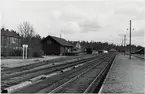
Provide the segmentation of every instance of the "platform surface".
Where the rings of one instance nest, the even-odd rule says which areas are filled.
[[[100,93],[139,93],[144,94],[145,92],[145,61],[142,59],[140,59],[136,57],[132,56],[132,58],[130,61],[127,55],[126,56],[122,55],[117,55],[113,64],[111,68],[110,69],[109,73],[108,73],[106,78],[99,92]]]

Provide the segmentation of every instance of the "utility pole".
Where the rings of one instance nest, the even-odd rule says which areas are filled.
[[[130,43],[129,41],[130,45],[130,49],[129,58],[131,61],[131,19],[130,21]]]
[[[121,48],[120,51],[121,49],[121,54],[123,54],[123,39],[121,39]]]
[[[61,35],[60,33],[60,37],[61,39]]]
[[[124,54],[125,56],[126,48],[126,35],[124,35]]]
[[[123,39],[121,39],[121,46],[123,46]]]

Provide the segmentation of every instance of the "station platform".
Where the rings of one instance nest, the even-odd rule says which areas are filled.
[[[127,54],[126,56],[122,55],[117,55],[111,67],[109,72],[106,77],[100,90],[99,93],[139,93],[144,94],[145,92],[145,63],[144,59],[142,59],[132,56],[131,60],[129,60],[129,56]]]

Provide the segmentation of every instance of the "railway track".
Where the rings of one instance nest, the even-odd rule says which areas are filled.
[[[100,73],[102,69],[103,68],[107,66],[109,65],[107,64],[112,64],[107,62],[115,57],[113,56],[115,55],[109,55],[107,56],[103,56],[98,58],[98,59],[90,61],[91,62],[86,63],[83,65],[77,68],[72,69],[74,70],[67,71],[44,80],[39,82],[33,83],[32,85],[24,87],[24,88],[19,89],[13,92],[16,93],[42,93],[55,92],[59,92],[59,93],[63,92],[63,93],[65,92],[74,93],[75,92],[80,93],[80,89],[79,92],[76,87],[74,83],[79,83],[79,84],[76,85],[81,86],[86,86],[84,87],[85,89],[87,85],[85,85],[81,84],[81,81],[85,81],[86,84],[91,83],[87,81],[93,81],[93,80],[95,76],[99,74],[97,73]],[[65,91],[65,87],[70,88],[66,90]],[[91,76],[90,74],[97,74]],[[71,90],[73,89],[73,92]],[[93,79],[89,79],[92,78],[93,78]],[[91,87],[93,86],[88,86]],[[63,91],[62,89],[63,86]],[[75,90],[76,88],[76,91],[74,91]],[[61,90],[60,88],[61,86]],[[80,83],[79,82],[80,80]]]
[[[60,62],[67,61],[67,60],[80,58],[83,56],[75,56],[73,57],[65,57],[51,60],[47,60],[45,61],[32,64],[22,66],[11,68],[9,68],[3,69],[1,75],[2,73],[2,77],[4,75],[5,77],[5,74],[9,75],[14,73],[17,72],[23,71],[35,68],[41,66],[48,65],[48,61],[50,65],[51,64],[52,64],[56,62]],[[85,58],[87,55],[84,55]],[[10,72],[10,70],[11,70],[11,71]]]
[[[99,80],[99,78],[107,67],[109,63],[102,61],[101,60],[99,65],[97,64],[86,70],[81,73],[75,77],[64,83],[51,91],[48,93],[93,93],[95,90],[97,86],[96,84],[95,83],[95,81]],[[93,85],[94,83],[96,86],[93,89]],[[113,58],[109,58],[109,62],[111,59]],[[92,75],[93,74],[95,75]]]
[[[145,59],[145,56],[133,55],[133,56],[141,59]]]
[[[58,67],[63,66],[68,64],[70,64],[66,62],[58,64],[56,63],[57,64],[54,63],[41,66],[30,69],[22,71],[15,72],[10,74],[4,75],[3,74],[1,79],[3,80],[6,80],[13,77],[24,75],[24,74],[36,72],[50,68],[56,67],[60,66]],[[78,60],[76,61],[85,61],[86,60],[90,59],[89,57],[88,59]],[[71,64],[74,62],[77,62],[75,61],[73,61],[71,62],[70,63]]]
[[[72,62],[65,64],[53,66],[49,67],[43,68],[34,72],[35,71],[31,72],[33,71],[29,72],[24,72],[26,73],[23,72],[19,74],[15,75],[12,75],[8,77],[2,78],[2,83],[1,81],[2,85],[2,88],[6,88],[19,83],[25,81],[26,81],[32,78],[43,74],[47,75],[56,71],[60,71],[67,68],[72,67],[77,65],[82,64],[95,58],[96,58],[96,56],[93,56],[95,57],[84,59],[85,60],[80,60],[73,62]],[[9,81],[12,81],[11,83],[7,85],[8,84],[2,84],[5,82],[9,83]],[[97,57],[99,57],[104,56],[102,55],[98,56]],[[14,79],[15,81],[12,80]]]

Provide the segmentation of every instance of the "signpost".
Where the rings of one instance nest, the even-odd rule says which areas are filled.
[[[23,46],[23,59],[27,59],[27,51],[28,45],[26,44],[21,45]]]

